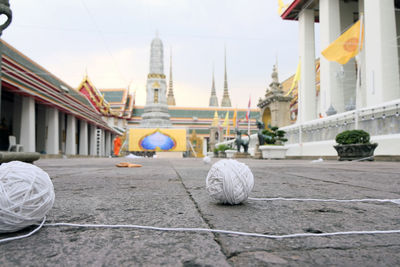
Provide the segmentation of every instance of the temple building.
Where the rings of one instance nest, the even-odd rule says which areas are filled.
[[[200,151],[198,145],[204,146],[202,152],[213,149],[209,145],[210,130],[213,126],[221,135],[220,140],[235,138],[232,120],[234,112],[237,111],[238,125],[239,129],[247,132],[249,124],[251,133],[257,132],[255,121],[259,118],[259,112],[257,108],[250,110],[250,123],[245,120],[247,109],[236,109],[229,107],[218,107],[218,102],[216,96],[214,78],[212,88],[216,106],[203,108],[193,107],[179,107],[174,103],[172,65],[171,59],[168,94],[163,66],[163,44],[157,36],[151,43],[150,58],[150,70],[147,79],[145,106],[135,106],[135,94],[129,93],[129,88],[97,88],[86,74],[77,88],[73,88],[3,41],[1,112],[1,120],[0,135],[2,150],[7,150],[9,145],[9,136],[15,136],[17,144],[21,144],[25,152],[39,152],[43,154],[59,156],[63,155],[72,156],[76,155],[103,156],[112,156],[112,141],[115,136],[125,134],[127,128],[148,129],[163,129],[168,130],[183,129],[189,140],[196,140],[196,151]],[[225,66],[225,103],[231,105],[227,88],[226,63]],[[229,127],[221,127],[228,112]],[[183,150],[190,150],[184,146]]]
[[[125,120],[120,120],[117,122],[123,122],[126,124],[126,120],[131,118],[132,113],[135,103],[135,94],[130,94],[129,89],[123,88],[110,88],[104,89],[100,88],[99,90],[105,100],[108,104],[112,114],[116,115],[116,116],[124,118]],[[121,127],[120,123],[119,125]]]
[[[299,26],[299,60],[301,64],[301,73],[298,94],[293,96],[298,98],[297,103],[297,112],[292,112],[291,117],[297,123],[281,128],[287,132],[289,151],[288,156],[333,156],[338,155],[333,147],[335,143],[334,138],[339,132],[352,129],[362,129],[370,133],[372,141],[379,143],[374,155],[399,155],[400,147],[400,130],[399,107],[400,103],[399,52],[400,14],[396,11],[400,6],[400,1],[388,0],[355,0],[351,1],[343,0],[296,0],[291,2],[281,15],[282,19],[297,21]],[[318,40],[322,51],[332,43],[347,29],[356,23],[361,18],[364,35],[362,48],[356,59],[352,59],[347,63],[343,65],[333,61],[328,61],[323,55],[316,55],[315,45]],[[315,23],[319,23],[320,39],[315,41]],[[316,57],[320,59],[320,64],[316,64]],[[320,75],[320,83],[318,83],[318,75]]]
[[[225,74],[224,105],[229,105],[219,108],[217,100],[216,107],[202,108],[178,107],[174,105],[167,105],[166,97],[173,98],[172,59],[170,69],[169,91],[167,96],[165,88],[165,76],[163,72],[163,43],[157,36],[151,43],[150,56],[150,72],[148,77],[145,106],[135,106],[133,112],[132,116],[128,121],[128,126],[130,129],[130,135],[135,136],[131,147],[140,151],[147,149],[140,145],[147,136],[158,134],[157,138],[158,140],[171,138],[172,142],[178,140],[179,144],[179,138],[173,136],[180,130],[185,129],[187,136],[192,136],[194,139],[193,133],[195,133],[195,139],[201,138],[205,149],[208,144],[210,131],[216,110],[221,116],[221,122],[218,126],[221,133],[224,132],[223,137],[229,139],[234,137],[234,128],[231,132],[226,127],[222,130],[222,125],[227,112],[230,119],[229,125],[232,125],[232,119],[235,109],[231,108],[227,85],[226,64],[225,65]],[[247,130],[249,124],[244,121],[247,109],[237,109],[239,122],[239,127]],[[255,132],[255,121],[259,115],[257,109],[252,109],[250,113],[250,130]],[[212,90],[216,99],[214,79]],[[150,129],[148,132],[139,128],[146,128]],[[143,135],[140,139],[137,135]]]
[[[222,127],[226,113],[229,112],[230,124],[230,133],[225,137],[230,139],[235,137],[234,128],[233,130],[232,120],[235,109],[237,111],[237,115],[239,122],[239,129],[247,132],[248,124],[245,118],[246,116],[247,109],[241,108],[236,109],[231,107],[230,108],[218,107],[189,107],[169,106],[170,121],[171,121],[173,127],[182,127],[187,128],[190,134],[194,129],[198,135],[208,140],[209,136],[210,128],[213,122],[215,111],[217,111],[220,124],[219,127],[226,132],[226,127]],[[128,126],[140,126],[140,122],[144,111],[144,106],[135,106],[132,116],[128,122]],[[259,108],[252,108],[250,111],[250,124],[251,132],[253,133],[257,132],[256,121],[259,117]]]
[[[59,79],[42,67],[2,40],[1,105],[1,114],[0,137],[1,150],[7,150],[10,142],[15,137],[16,143],[22,145],[22,150],[26,152],[37,152],[49,155],[63,155],[72,156],[76,155],[111,156],[112,138],[125,130],[117,128],[118,120],[122,120],[120,126],[126,125],[126,118],[110,113],[110,107],[96,90],[92,90],[90,83],[85,79],[81,87],[85,89],[80,92]]]

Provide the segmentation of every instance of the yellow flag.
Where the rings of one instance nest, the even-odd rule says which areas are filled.
[[[361,21],[359,20],[351,27],[325,49],[322,54],[327,60],[331,61],[335,61],[343,65],[347,63],[350,59],[356,56],[362,48],[363,45],[364,29],[363,25],[361,25]],[[362,28],[362,34],[359,33]],[[361,36],[361,43],[360,40],[360,34]]]
[[[236,128],[237,126],[237,110],[235,109],[232,121],[233,121],[233,128]]]
[[[278,0],[278,14],[280,15],[282,14],[284,10],[286,10],[289,5],[287,3],[286,6],[282,0]]]
[[[229,110],[226,114],[225,120],[224,121],[222,125],[223,127],[227,127],[226,132],[227,135],[229,135],[229,129],[230,131],[229,126]]]
[[[227,112],[223,123],[222,126],[225,127],[229,125],[229,112]]]
[[[291,87],[287,94],[284,96],[288,96],[293,90],[300,79],[301,75],[301,62],[299,61],[297,68],[296,73],[293,79]]]

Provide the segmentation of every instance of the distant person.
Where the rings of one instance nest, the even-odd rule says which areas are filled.
[[[114,140],[113,142],[114,146],[114,154],[115,156],[119,156],[121,145],[121,140],[119,136],[117,136]]]

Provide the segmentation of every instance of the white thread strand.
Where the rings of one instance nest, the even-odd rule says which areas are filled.
[[[400,230],[383,230],[361,231],[332,232],[330,233],[300,233],[281,235],[270,235],[237,231],[203,228],[179,228],[157,227],[153,226],[133,225],[121,225],[89,224],[84,224],[62,223],[50,223],[43,226],[67,226],[71,227],[92,228],[127,228],[147,230],[163,231],[186,232],[208,232],[224,234],[228,234],[244,236],[259,237],[274,239],[279,239],[299,237],[312,237],[325,236],[348,235],[373,234],[383,234],[400,233]]]
[[[43,218],[43,219],[40,225],[29,233],[27,234],[15,237],[6,238],[2,239],[0,239],[0,243],[3,243],[20,239],[26,238],[34,234],[41,229],[45,222],[46,218]]]
[[[275,198],[248,198],[249,200],[258,201],[302,201],[327,202],[339,202],[343,203],[352,202],[382,202],[380,203],[389,202],[394,203],[400,205],[400,199],[323,199],[303,198],[305,199],[299,198],[288,198],[279,197]]]
[[[124,228],[139,229],[163,231],[197,232],[210,232],[224,234],[230,234],[243,236],[260,237],[275,239],[279,239],[299,237],[318,237],[344,235],[378,234],[383,234],[400,233],[400,230],[383,230],[361,231],[331,232],[333,233],[299,233],[283,235],[267,235],[263,234],[234,231],[203,228],[170,228],[149,226],[133,225],[116,225],[94,224],[84,224],[62,223],[52,223],[44,224],[45,217],[39,227],[28,234],[21,236],[8,238],[0,240],[0,243],[11,241],[28,237],[35,233],[43,226],[47,226],[51,227],[58,226],[83,227],[88,228]],[[278,197],[276,198],[248,198],[249,200],[258,201],[304,201],[327,202],[389,202],[397,204],[400,204],[400,199],[334,199],[316,199],[286,198]]]
[[[42,222],[38,227],[28,234],[20,236],[3,239],[0,240],[0,243],[7,242],[28,237],[32,235],[38,231],[42,226],[51,227],[60,227],[65,226],[69,227],[90,228],[109,228],[113,229],[118,228],[139,229],[144,230],[165,231],[180,232],[207,232],[223,234],[244,236],[255,237],[267,238],[272,239],[281,239],[303,237],[325,237],[329,236],[350,235],[393,234],[400,233],[400,230],[382,230],[360,231],[331,232],[329,233],[300,233],[281,235],[270,235],[255,233],[235,231],[215,229],[201,228],[177,228],[157,227],[153,226],[133,225],[117,225],[95,224],[85,224],[63,223],[50,223],[44,224],[45,220],[44,218]]]

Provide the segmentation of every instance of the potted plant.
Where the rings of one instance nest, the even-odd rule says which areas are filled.
[[[287,148],[282,145],[288,140],[285,137],[286,132],[282,130],[279,130],[279,127],[269,127],[269,128],[262,131],[262,138],[259,137],[259,141],[262,140],[265,142],[262,144],[260,144],[259,148],[262,153],[262,157],[265,159],[280,159],[285,158],[286,154]]]
[[[370,134],[362,130],[348,130],[342,132],[337,135],[335,140],[339,144],[334,146],[337,152],[339,157],[339,161],[350,160],[348,161],[362,159],[370,161],[374,160],[373,154],[375,149],[378,145],[377,143],[370,143]]]

